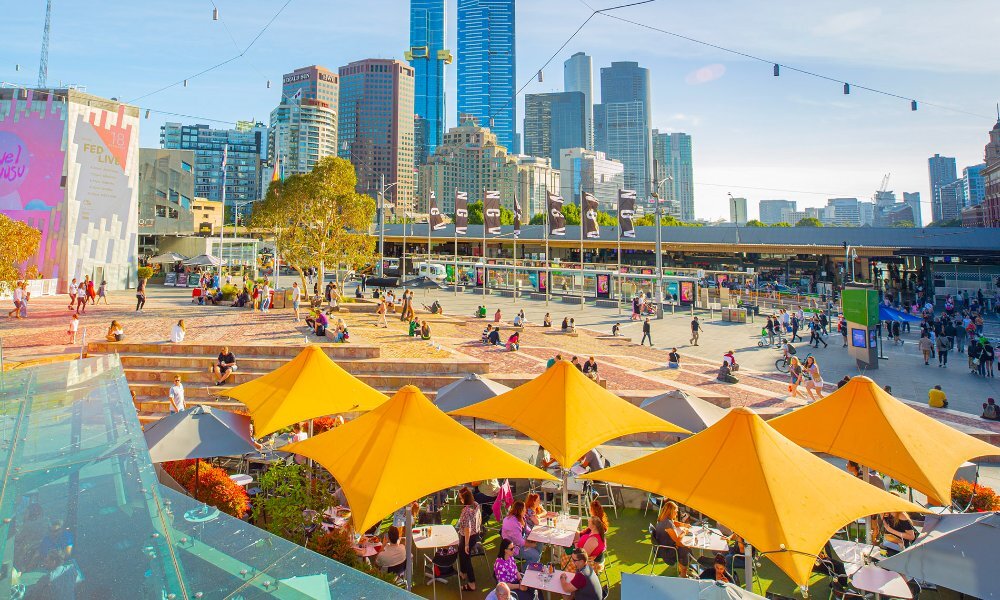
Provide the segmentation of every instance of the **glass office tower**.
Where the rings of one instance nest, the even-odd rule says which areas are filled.
[[[520,152],[516,131],[515,9],[514,0],[458,0],[458,114],[473,115],[481,126],[488,127],[496,134],[500,144],[513,154]]]
[[[410,27],[410,47],[404,56],[414,70],[414,112],[421,120],[421,135],[415,151],[417,164],[423,164],[429,155],[433,153],[443,137],[445,129],[446,101],[445,94],[445,66],[452,63],[452,53],[445,48],[446,39],[445,35],[446,11],[445,0],[411,0]]]

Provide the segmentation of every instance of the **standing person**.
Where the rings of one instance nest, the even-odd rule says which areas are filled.
[[[828,330],[829,320],[827,316],[826,312],[821,312],[819,316],[819,321],[821,332],[824,336],[828,334]]]
[[[102,282],[99,287],[97,291],[97,299],[95,304],[99,304],[102,299],[106,305],[108,304],[107,293],[107,284],[106,280],[102,280]]]
[[[76,343],[76,336],[79,326],[79,318],[78,313],[73,313],[69,326],[67,333],[70,339],[69,343],[74,344]]]
[[[178,413],[185,410],[185,400],[184,389],[179,375],[175,375],[173,382],[173,385],[169,390],[170,413]]]
[[[939,368],[947,368],[947,355],[950,348],[949,338],[942,333],[937,335],[937,340],[935,346],[938,356]]]
[[[821,399],[824,397],[822,391],[824,383],[817,363],[814,357],[810,355],[807,357],[803,367],[803,378],[807,392],[812,400]]]
[[[989,339],[984,340],[980,353],[980,375],[985,377],[992,378],[994,377],[994,367],[995,351]]]
[[[21,301],[19,314],[20,318],[27,318],[28,314],[28,307],[31,295],[30,291],[28,289],[28,284],[26,281],[22,281],[20,285],[21,295]]]
[[[137,305],[136,306],[136,312],[142,312],[146,299],[146,295],[145,291],[146,281],[145,279],[141,279],[138,286],[136,290]]]
[[[798,390],[798,386],[802,384],[803,374],[803,368],[796,356],[792,356],[790,359],[789,370],[788,370],[790,381],[788,389],[793,398],[802,398]]]
[[[86,278],[87,286],[87,294],[89,303],[96,304],[97,297],[95,288],[94,281],[87,276]]]
[[[385,300],[383,298],[379,300],[379,303],[376,310],[377,316],[375,327],[381,326],[386,328],[388,327],[387,323],[386,316],[387,309]]]
[[[642,328],[643,335],[640,344],[641,346],[648,338],[650,347],[653,347],[651,336],[651,327],[649,318],[647,317],[644,322]]]
[[[689,342],[690,343],[698,347],[698,342],[701,329],[702,329],[699,321],[697,316],[694,316],[690,324],[691,332],[691,338]]]
[[[821,325],[820,320],[815,316],[811,322],[811,333],[810,344],[814,344],[814,348],[817,348],[821,342],[825,348],[828,346],[827,342],[821,338]]]
[[[775,326],[775,320],[772,316],[768,316],[765,327],[768,338],[768,342],[769,346],[774,346]]]
[[[404,290],[401,300],[400,314],[399,321],[405,321],[410,320],[408,315],[409,307],[409,298],[408,291]]]
[[[271,288],[268,280],[265,279],[261,292],[261,312],[267,314],[269,309],[271,300]]]
[[[77,279],[74,277],[68,287],[68,294],[70,299],[69,301],[68,310],[73,310],[76,304],[76,299],[79,286]]]
[[[800,342],[803,339],[798,334],[800,326],[800,321],[797,315],[792,315],[790,319],[791,333],[791,342],[794,342],[797,337]]]
[[[929,359],[930,359],[933,347],[929,334],[926,332],[922,332],[920,340],[919,338],[918,346],[923,356],[926,365],[929,365]],[[970,348],[970,357],[971,355],[971,346]]]
[[[479,544],[480,532],[482,528],[482,516],[479,504],[475,500],[472,492],[468,487],[463,487],[458,494],[463,506],[458,522],[459,544],[459,555],[460,575],[464,582],[462,589],[466,591],[476,591],[476,578],[470,552]]]
[[[902,344],[901,336],[901,327],[899,321],[893,321],[890,326],[890,329],[894,345],[898,345]]]
[[[296,323],[300,321],[300,317],[299,312],[300,306],[301,290],[299,287],[298,282],[293,282],[292,291],[292,301],[293,305],[294,317]]]
[[[23,289],[19,281],[14,287],[12,293],[12,298],[14,306],[14,309],[8,312],[8,318],[13,317],[20,319],[21,307],[23,295]]]
[[[838,322],[838,330],[841,334],[843,339],[843,346],[845,349],[848,345],[848,327],[846,319],[843,315],[841,315]]]
[[[87,283],[89,280],[89,275],[84,280],[80,282],[77,293],[77,313],[84,313],[86,305],[88,301]]]

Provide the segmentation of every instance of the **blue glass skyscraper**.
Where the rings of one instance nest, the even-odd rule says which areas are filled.
[[[410,48],[404,55],[414,69],[414,114],[420,118],[420,135],[417,140],[420,146],[415,148],[416,162],[421,165],[429,154],[433,154],[444,135],[446,110],[445,89],[445,66],[452,63],[452,53],[445,48],[446,0],[411,0],[410,29]]]
[[[515,0],[458,0],[458,113],[473,115],[481,126],[489,127],[497,136],[498,140],[511,154],[520,152],[516,135],[515,62]]]
[[[606,153],[609,158],[621,161],[625,167],[625,187],[636,190],[638,198],[645,199],[650,195],[652,178],[651,99],[649,70],[641,67],[635,62],[613,62],[611,67],[601,68],[601,104],[594,107],[594,128],[595,148]]]

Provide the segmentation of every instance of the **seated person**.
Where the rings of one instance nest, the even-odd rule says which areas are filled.
[[[674,347],[668,355],[668,367],[674,369],[679,368],[680,357],[676,347]]]
[[[621,328],[620,323],[615,323],[612,328],[611,333],[612,336],[617,337],[621,335]]]
[[[883,533],[882,547],[886,550],[887,556],[892,556],[902,551],[916,540],[918,533],[907,513],[903,512],[893,512],[882,515],[881,520],[881,526]]]
[[[519,313],[514,318],[513,322],[513,326],[515,327],[519,327],[523,326],[523,320]]]
[[[317,315],[315,327],[315,335],[321,337],[325,337],[327,328],[329,325],[329,320],[326,314],[321,310],[320,310]]]
[[[564,318],[561,325],[561,330],[566,333],[569,329],[569,319],[568,317],[564,317]]]
[[[250,299],[249,292],[245,286],[242,291],[238,294],[232,306],[233,307],[245,307]]]
[[[704,569],[700,574],[699,579],[706,580],[712,580],[726,583],[735,584],[735,579],[727,569],[726,556],[721,553],[716,553],[712,567]]]
[[[487,324],[486,328],[482,332],[481,340],[483,344],[487,344],[490,333],[493,329],[492,324]]]
[[[405,570],[406,552],[405,545],[400,542],[402,537],[400,528],[390,525],[383,545],[383,549],[375,558],[375,563],[382,571],[400,574]]]
[[[656,545],[665,546],[667,549],[661,548],[657,549],[657,556],[667,564],[672,564],[677,560],[680,564],[680,572],[685,575],[691,562],[692,552],[690,548],[684,544],[682,540],[689,526],[678,520],[679,509],[677,504],[671,501],[665,501],[660,510],[657,523],[654,528],[653,537]],[[676,552],[668,550],[672,547]]]
[[[994,398],[988,398],[987,402],[982,405],[983,408],[981,418],[996,421],[1000,421],[1000,408],[995,403]]]
[[[496,346],[501,345],[500,332],[501,331],[497,328],[491,330],[487,338],[487,343]]]
[[[500,308],[498,308],[494,314],[494,323],[500,323],[502,320],[502,313]]]
[[[511,507],[508,515],[504,517],[501,527],[501,540],[511,542],[514,547],[512,556],[518,556],[529,562],[539,562],[542,551],[538,548],[537,543],[527,540],[530,528],[525,517],[525,504],[521,501],[515,501]]]
[[[360,299],[364,298],[363,297],[363,293],[360,285],[355,288],[355,298]]]
[[[526,498],[525,503],[525,523],[529,530],[539,525],[543,516],[548,513],[541,503],[539,493],[529,493]],[[542,462],[546,458],[543,455]]]
[[[502,582],[497,584],[496,588],[490,591],[484,600],[511,600],[513,597],[512,593],[508,584]]]
[[[728,362],[723,362],[720,368],[717,376],[717,380],[722,382],[729,383],[738,383],[739,379],[732,375],[732,370],[730,367]]]
[[[431,339],[431,329],[429,323],[424,319],[420,328],[420,335],[423,340],[427,340]]]
[[[783,347],[783,357],[787,360],[796,355],[797,351],[790,341],[786,341]]]
[[[949,405],[947,397],[940,385],[936,385],[928,392],[928,406],[936,408],[948,408]]]
[[[559,584],[567,595],[571,595],[575,598],[603,598],[603,592],[600,580],[596,572],[590,567],[586,553],[577,549],[571,556],[571,561],[576,573],[563,572],[560,576]]]
[[[417,333],[420,328],[420,324],[419,320],[414,317],[409,323],[408,332],[409,337],[416,337]]]
[[[435,300],[430,307],[430,312],[433,314],[443,314],[443,307],[439,301]]]
[[[212,368],[212,372],[218,377],[214,385],[220,386],[228,380],[237,369],[236,359],[234,354],[230,351],[228,347],[224,345],[217,359],[217,363]]]
[[[507,346],[507,350],[512,351],[517,351],[519,348],[519,332],[515,331],[508,339]]]
[[[109,327],[106,337],[107,341],[122,341],[124,338],[124,332],[123,327],[117,320],[113,320]]]
[[[559,468],[559,463],[554,459],[546,449],[541,446],[539,446],[536,456],[536,460],[535,465],[542,470],[547,470]]]
[[[552,325],[551,317],[549,313],[546,313],[543,319],[542,327],[551,327]]]
[[[598,381],[598,366],[593,356],[590,356],[588,360],[583,364],[582,372],[594,381]]]
[[[575,330],[575,318],[569,318],[568,332],[574,332]]]
[[[605,459],[597,448],[593,448],[584,455],[580,462],[580,466],[585,468],[589,472],[595,472],[604,468],[605,463]]]
[[[498,544],[498,554],[495,560],[493,568],[494,577],[498,583],[504,583],[511,587],[523,590],[528,588],[520,584],[523,575],[519,572],[515,558],[518,548],[511,539],[501,538]]]
[[[316,325],[319,312],[315,309],[310,309],[309,314],[305,319],[305,323],[310,329],[315,330]]]
[[[733,350],[730,350],[725,353],[723,358],[724,362],[728,363],[731,370],[735,372],[739,370],[739,365],[737,364]]]
[[[589,516],[587,520],[587,527],[576,534],[575,542],[574,546],[577,551],[583,551],[589,561],[600,562],[606,548],[606,541],[607,527],[602,519]]]
[[[486,317],[486,313],[487,311],[485,306],[484,305],[480,305],[477,309],[475,314],[477,318],[484,318]]]

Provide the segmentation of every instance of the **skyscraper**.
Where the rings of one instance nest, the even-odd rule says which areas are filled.
[[[912,221],[916,227],[922,227],[922,217],[920,192],[903,192],[903,203],[909,206],[912,213]]]
[[[621,162],[607,158],[604,153],[580,148],[571,148],[562,151],[560,174],[560,193],[567,202],[579,204],[582,192],[593,194],[598,200],[599,210],[614,214],[617,210],[617,191],[624,188],[624,168]]]
[[[951,157],[944,157],[937,154],[928,159],[932,208],[932,221],[938,221],[942,219],[942,203],[939,192],[940,188],[957,180],[958,179],[955,158]]]
[[[985,197],[985,183],[981,172],[988,166],[984,163],[963,168],[963,207],[977,206],[981,204]]]
[[[560,156],[563,149],[584,147],[586,142],[586,128],[585,95],[580,92],[563,92],[559,93],[529,94],[525,96],[524,153],[531,156],[551,158],[552,168],[560,169]]]
[[[747,199],[742,197],[735,197],[729,196],[729,202],[730,222],[738,226],[745,225],[748,219],[747,210]]]
[[[225,195],[226,205],[231,207],[243,201],[254,201],[260,199],[260,168],[262,149],[266,143],[266,128],[260,123],[249,129],[214,129],[205,124],[187,125],[171,122],[161,125],[160,144],[163,149],[194,150],[194,196],[220,202],[223,198],[222,190],[223,178],[222,165],[224,152],[228,152],[226,159]]]
[[[984,158],[987,166],[982,170],[981,174],[984,180],[985,195],[983,204],[984,208],[984,225],[988,227],[1000,227],[1000,114],[997,122],[989,133],[989,141],[985,148]]]
[[[359,192],[375,195],[381,188],[382,182],[396,184],[386,192],[386,201],[394,204],[396,213],[423,209],[416,205],[414,197],[414,69],[401,61],[390,59],[365,59],[340,67],[339,138],[340,142],[339,155],[352,161],[357,172]]]
[[[652,131],[653,157],[657,168],[656,177],[660,186],[661,195],[669,201],[675,202],[679,205],[681,221],[691,221],[695,220],[693,185],[692,137],[685,133],[659,133],[657,129]]]
[[[514,155],[519,152],[516,134],[516,109],[515,0],[458,0],[457,14],[458,28],[458,112],[460,116],[472,115],[481,126],[488,127],[496,134],[499,143]]]
[[[422,119],[419,141],[415,148],[416,162],[421,165],[434,151],[444,134],[446,114],[445,79],[445,67],[453,61],[451,52],[445,48],[446,9],[445,0],[410,0],[410,48],[405,53],[405,57],[414,70],[414,112]]]
[[[613,62],[611,66],[601,69],[601,104],[594,107],[594,124],[595,148],[606,153],[608,157],[622,162],[625,167],[625,186],[636,190],[638,199],[649,198],[652,178],[651,101],[649,70],[641,67],[635,62]]]
[[[786,221],[788,213],[793,213],[797,211],[797,201],[789,200],[773,199],[775,200],[759,200],[759,220],[766,225],[771,225]]]
[[[937,191],[938,201],[933,208],[939,211],[934,220],[937,221],[954,219],[959,217],[964,201],[964,187],[962,179],[958,179],[942,186]]]
[[[564,92],[582,92],[584,96],[584,109],[586,117],[586,149],[594,150],[593,113],[593,71],[592,58],[584,52],[577,52],[564,62]]]
[[[282,91],[279,105],[271,111],[270,120],[271,127],[267,144],[267,159],[272,169],[281,168],[280,176],[308,173],[322,157],[337,155],[338,138],[337,115],[339,96],[339,76],[321,65],[313,65],[296,69],[282,77]],[[266,193],[267,182],[265,180],[262,192]]]

